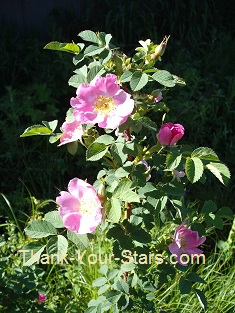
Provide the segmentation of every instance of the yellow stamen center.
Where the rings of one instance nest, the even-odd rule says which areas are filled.
[[[102,95],[98,97],[94,104],[95,104],[95,106],[94,111],[98,113],[102,113],[102,114],[106,115],[112,111],[113,111],[114,107],[115,107],[114,102],[111,98]]]
[[[80,208],[79,210],[81,214],[84,214],[93,215],[97,207],[97,204],[95,200],[91,198],[85,197],[83,197],[80,202]]]

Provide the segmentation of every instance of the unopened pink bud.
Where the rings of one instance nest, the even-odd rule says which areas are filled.
[[[174,124],[171,122],[164,124],[161,127],[157,136],[159,141],[162,146],[171,146],[173,145],[179,140],[183,137],[184,133],[184,127],[180,124]]]

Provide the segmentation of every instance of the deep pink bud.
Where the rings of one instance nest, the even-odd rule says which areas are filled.
[[[161,127],[157,136],[159,141],[162,146],[170,146],[174,145],[177,141],[183,137],[184,133],[184,127],[180,124],[174,124],[171,122],[164,124]]]

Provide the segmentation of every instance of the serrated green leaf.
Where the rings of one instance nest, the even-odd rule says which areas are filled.
[[[181,78],[175,75],[172,75],[176,84],[181,86],[185,86],[186,84],[186,82]]]
[[[207,200],[209,201],[205,201],[201,211],[202,214],[207,214],[211,213],[216,212],[218,208],[217,207],[216,203],[211,200]]]
[[[221,217],[221,218],[225,218],[228,219],[233,220],[233,210],[232,212],[231,208],[227,207],[222,207],[218,210],[217,215]]]
[[[107,146],[113,144],[115,141],[113,137],[109,135],[104,134],[106,135],[102,135],[95,140],[95,142],[105,144]]]
[[[91,45],[89,46],[85,49],[84,54],[87,56],[93,56],[101,53],[105,48],[106,47],[102,47],[95,45]]]
[[[124,145],[125,144],[117,142],[119,143],[112,144],[110,151],[114,159],[118,164],[123,165],[127,159],[128,155],[127,154],[123,152],[124,146]]]
[[[108,214],[107,218],[111,221],[115,223],[118,223],[121,217],[121,206],[120,202],[117,198],[113,197],[106,203],[106,209],[108,212]]]
[[[95,287],[100,287],[106,284],[107,283],[107,279],[104,277],[100,277],[96,279],[92,282],[92,286]]]
[[[106,294],[106,298],[108,302],[109,301],[111,303],[116,303],[120,298],[122,294],[121,293],[121,292],[114,290],[112,290]]]
[[[56,228],[63,228],[64,226],[62,219],[60,216],[58,211],[51,211],[47,213],[46,213],[44,217],[46,221],[50,223]]]
[[[69,85],[73,87],[78,88],[81,84],[86,83],[87,83],[87,78],[84,76],[80,74],[76,74],[76,75],[71,76],[68,82]]]
[[[228,168],[225,164],[219,163],[214,163],[212,162],[208,164],[207,163],[206,168],[211,171],[210,172],[216,176],[222,184],[227,185],[229,181],[230,177],[230,172]]]
[[[174,170],[172,169],[178,168],[176,167],[180,164],[182,157],[182,155],[178,155],[177,153],[172,152],[168,154],[166,160],[166,165],[169,170]]]
[[[196,272],[192,272],[187,275],[187,279],[191,280],[193,282],[197,282],[201,283],[206,284],[206,281],[199,276]]]
[[[63,260],[66,256],[67,255],[68,243],[67,239],[63,236],[61,235],[57,235],[59,236],[52,237],[48,242],[46,247],[47,251],[47,253],[51,258],[52,264],[53,262],[53,261],[57,263],[63,262]]]
[[[54,132],[58,124],[58,120],[54,120],[49,122],[45,121],[42,121],[42,124],[48,128],[51,129],[52,132]]]
[[[58,133],[51,135],[49,138],[49,142],[52,144],[59,140],[62,134],[63,133]]]
[[[99,58],[102,65],[104,65],[106,63],[111,59],[112,55],[112,51],[110,50],[105,49],[105,50],[101,52]]]
[[[129,286],[123,279],[119,278],[120,279],[116,282],[116,286],[117,290],[118,290],[125,293],[129,293]]]
[[[199,147],[192,152],[191,157],[196,157],[201,159],[202,160],[215,161],[219,161],[219,159],[217,155],[211,148],[205,147]]]
[[[36,262],[38,262],[40,258],[41,253],[42,253],[46,246],[46,245],[43,244],[39,242],[31,242],[27,244],[18,252],[21,252],[22,256],[23,266],[30,266]]]
[[[102,65],[96,65],[92,67],[91,67],[88,73],[87,77],[87,81],[90,82],[97,76],[102,76],[105,72],[105,71]]]
[[[88,30],[86,30],[81,32],[77,35],[80,37],[85,41],[96,43],[98,43],[98,38],[96,34],[92,31]]]
[[[118,275],[120,271],[116,269],[113,269],[109,271],[107,276],[108,278],[108,280],[112,280],[113,279]]]
[[[42,125],[35,125],[28,127],[20,137],[34,136],[37,135],[52,135],[53,133],[50,128],[46,127]]]
[[[201,290],[195,289],[194,290],[197,296],[201,306],[205,311],[207,308],[207,302],[206,298],[204,294]]]
[[[51,50],[62,51],[77,54],[81,51],[81,49],[77,44],[73,43],[62,43],[55,41],[49,43],[43,48],[45,49],[49,49]]]
[[[105,144],[101,143],[93,142],[88,148],[86,152],[86,160],[89,161],[96,161],[100,159],[107,153],[108,149]]]
[[[89,242],[88,238],[86,234],[78,234],[74,232],[72,232],[68,230],[67,233],[67,238],[71,241],[80,249],[85,249],[89,246]]]
[[[179,283],[179,287],[181,295],[182,294],[189,294],[191,290],[192,286],[192,282],[187,279],[186,279],[183,277],[181,277]]]
[[[168,71],[164,70],[159,70],[151,76],[156,81],[164,86],[169,87],[174,87],[176,83],[175,82],[174,78]]]
[[[134,270],[135,266],[135,264],[128,261],[127,262],[122,264],[121,266],[121,270],[124,272],[130,272],[130,271]]]
[[[203,169],[204,170],[202,161],[198,158],[196,157],[192,157],[194,158],[187,157],[186,161],[186,165],[185,169],[186,175],[188,179],[191,183],[194,183],[198,181],[201,177],[203,173]]]
[[[130,82],[132,77],[133,73],[129,71],[127,71],[123,73],[120,78],[120,82]]]
[[[31,238],[42,238],[50,236],[48,235],[53,235],[57,234],[57,230],[56,229],[53,225],[46,221],[40,220],[33,220],[30,225],[28,225],[25,229],[25,234]]]
[[[110,285],[106,284],[102,286],[101,286],[98,291],[98,295],[101,295],[105,293],[110,287]]]
[[[148,75],[146,73],[136,72],[132,75],[130,82],[130,86],[133,91],[137,91],[143,88],[148,82]]]
[[[107,274],[108,270],[108,266],[105,264],[104,263],[98,271],[100,274],[105,275]]]
[[[138,119],[136,119],[138,123],[142,125],[148,129],[149,129],[156,132],[158,129],[157,124],[149,118],[145,116],[143,117],[138,117]],[[135,121],[135,116],[134,119]]]
[[[97,313],[97,306],[91,306],[83,313]]]

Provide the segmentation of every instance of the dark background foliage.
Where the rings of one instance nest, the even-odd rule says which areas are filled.
[[[191,188],[189,196],[193,200],[198,198],[202,201],[212,199],[220,205],[233,206],[235,141],[234,137],[235,105],[235,80],[234,76],[235,60],[235,22],[233,17],[234,7],[231,1],[203,0],[172,0],[124,1],[94,0],[92,1],[69,1],[67,6],[63,5],[67,1],[51,2],[43,19],[36,18],[35,12],[42,13],[39,9],[42,3],[37,1],[33,2],[21,1],[26,6],[20,11],[13,5],[10,12],[8,5],[3,6],[1,18],[0,49],[1,53],[0,78],[0,192],[8,196],[13,206],[23,211],[28,211],[28,191],[37,198],[54,198],[58,193],[58,189],[64,189],[69,179],[77,177],[94,181],[98,169],[96,164],[85,162],[83,147],[74,158],[68,154],[65,147],[57,148],[48,143],[47,138],[39,137],[20,139],[20,134],[29,126],[45,120],[49,121],[58,118],[61,125],[69,105],[69,101],[75,92],[74,88],[68,87],[67,82],[73,71],[72,55],[43,50],[46,43],[53,40],[66,42],[77,41],[77,33],[88,28],[95,31],[104,31],[113,35],[114,41],[126,54],[132,54],[140,39],[145,40],[149,38],[153,41],[160,43],[164,35],[171,35],[165,55],[159,66],[170,71],[186,80],[187,86],[175,88],[164,97],[171,110],[167,120],[183,124],[186,130],[183,142],[196,146],[208,146],[214,149],[231,170],[232,179],[228,188],[223,187],[214,179],[208,182],[206,189],[200,184]],[[22,12],[27,13],[23,25],[20,18],[11,21]],[[4,204],[0,200],[0,216]]]

